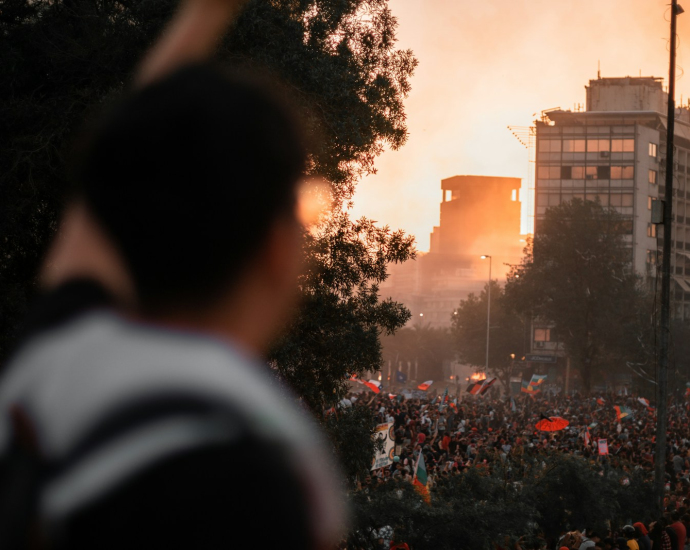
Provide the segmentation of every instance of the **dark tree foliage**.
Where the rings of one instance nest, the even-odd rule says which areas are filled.
[[[0,162],[0,361],[9,352],[35,286],[35,274],[42,254],[56,229],[58,216],[66,196],[65,158],[71,138],[84,119],[125,88],[141,55],[152,44],[177,4],[172,0],[4,0],[0,15]],[[385,145],[398,149],[407,137],[402,100],[409,90],[409,78],[417,62],[409,51],[395,50],[395,21],[387,7],[387,0],[259,0],[250,2],[219,51],[220,60],[257,67],[279,76],[309,112],[310,130],[317,140],[311,169],[334,183],[333,195],[339,205],[350,200],[357,177],[373,171],[373,161]],[[353,369],[361,368],[363,356],[375,363],[379,345],[372,338],[372,323],[390,314],[380,325],[385,330],[404,323],[406,312],[393,304],[372,306],[373,287],[361,292],[359,281],[349,288],[353,298],[332,282],[336,272],[326,264],[323,276],[309,275],[304,285],[308,310],[320,309],[322,321],[331,310],[330,322],[354,320],[364,337],[357,351],[339,342],[339,350],[354,354]],[[320,260],[327,256],[324,247],[346,245],[344,250],[332,250],[332,257],[360,272],[361,281],[381,281],[384,271],[371,259],[353,256],[378,250],[387,260],[403,260],[409,252],[409,243],[398,234],[372,236],[374,229],[343,237],[350,227],[345,215],[338,214],[331,225],[309,244],[309,251],[321,248]],[[354,250],[353,243],[366,232],[378,245]],[[314,316],[300,325],[304,334]],[[329,349],[321,365],[326,366],[333,351]],[[317,344],[312,337],[301,346]],[[324,342],[317,342],[321,351],[328,349]],[[357,319],[357,314],[366,312],[366,320]],[[317,357],[318,348],[306,353]]]
[[[559,535],[570,530],[596,529],[607,533],[609,526],[615,530],[632,521],[648,521],[653,486],[642,472],[631,472],[568,455],[528,453],[511,453],[505,460],[495,457],[491,474],[486,468],[473,467],[458,475],[438,478],[431,492],[431,505],[426,504],[409,482],[390,482],[369,487],[352,495],[353,525],[348,542],[348,548],[378,549],[376,536],[385,525],[394,530],[394,538],[418,550],[468,548],[489,550],[499,546],[512,547],[519,538],[526,548],[542,548],[544,541],[550,541],[549,548],[554,547]],[[542,544],[530,545],[541,540]]]
[[[639,334],[644,328],[644,295],[639,277],[632,270],[630,250],[626,245],[623,236],[626,232],[625,222],[616,211],[603,208],[598,202],[575,200],[547,209],[544,219],[539,222],[533,242],[528,243],[522,264],[514,267],[508,277],[505,290],[507,305],[519,313],[553,323],[558,335],[575,367],[579,369],[586,392],[590,390],[594,375],[605,376],[607,371],[624,368],[625,360],[639,358]]]
[[[294,387],[306,404],[316,413],[340,400],[347,389],[346,381],[351,375],[378,369],[381,362],[380,332],[391,333],[409,320],[409,311],[401,304],[388,300],[379,300],[377,285],[387,277],[386,267],[389,262],[405,261],[411,255],[412,239],[399,231],[393,232],[386,227],[378,228],[371,221],[363,220],[353,223],[344,215],[334,215],[318,235],[310,235],[307,240],[307,255],[311,266],[301,278],[303,304],[301,314],[294,320],[285,336],[278,343],[270,358],[283,378]]]
[[[519,315],[506,304],[504,289],[497,281],[491,281],[490,339],[489,344],[489,371],[500,379],[506,388],[510,388],[509,381],[514,359],[520,359],[529,349],[529,332],[530,324],[526,317]],[[479,296],[472,293],[462,302],[452,316],[451,334],[461,362],[478,367],[484,366],[486,362],[487,312],[488,289],[486,286]]]
[[[335,449],[337,455],[341,458],[343,473],[351,485],[357,478],[361,479],[370,473],[376,443],[372,436],[372,431],[362,427],[375,426],[375,420],[372,412],[368,407],[357,407],[342,409],[330,413],[325,417],[323,425]]]
[[[375,159],[386,145],[396,149],[405,143],[407,136],[403,99],[410,90],[409,79],[417,63],[411,51],[395,50],[397,23],[388,8],[388,0],[274,0],[250,2],[221,52],[236,61],[238,57],[267,67],[290,85],[312,113],[312,122],[321,142],[314,157],[314,170],[336,185],[338,198],[349,199],[359,176],[373,172]]]

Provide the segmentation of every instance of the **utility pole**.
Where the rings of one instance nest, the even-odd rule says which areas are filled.
[[[667,128],[667,145],[665,175],[665,195],[663,207],[663,230],[662,269],[660,331],[659,370],[658,374],[656,443],[655,462],[655,493],[658,514],[662,514],[665,492],[665,469],[667,438],[667,374],[669,358],[670,296],[673,187],[675,99],[676,23],[677,15],[684,12],[676,0],[672,0],[671,10],[670,57],[668,95]]]

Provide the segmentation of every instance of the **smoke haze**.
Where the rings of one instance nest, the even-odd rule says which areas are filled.
[[[487,0],[390,0],[390,8],[399,21],[398,47],[413,50],[420,63],[412,80],[412,91],[406,102],[410,138],[401,151],[386,151],[377,161],[378,174],[365,178],[358,186],[353,214],[366,216],[416,236],[419,250],[429,250],[429,234],[439,222],[440,179],[466,174],[528,178],[528,152],[513,136],[506,126],[529,126],[542,110],[557,107],[572,109],[576,103],[585,104],[585,85],[597,76],[597,62],[601,63],[601,76],[668,76],[669,5],[667,0]],[[690,96],[690,78],[681,76],[690,43],[690,0],[686,0],[688,12],[677,19],[679,36],[677,102]]]

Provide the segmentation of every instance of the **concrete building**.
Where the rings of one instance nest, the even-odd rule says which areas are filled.
[[[442,198],[440,209],[440,225],[433,228],[430,240],[430,253],[434,254],[472,257],[484,254],[494,254],[499,266],[505,263],[518,263],[523,249],[519,240],[519,234],[521,210],[518,196],[521,184],[521,178],[462,175],[441,180]],[[502,274],[506,271],[499,269]]]
[[[551,110],[544,113],[542,119],[536,123],[536,178],[535,233],[539,232],[539,224],[547,208],[575,198],[600,201],[603,206],[613,208],[628,220],[628,231],[624,238],[630,248],[631,260],[635,271],[648,278],[655,278],[662,246],[663,228],[651,223],[652,201],[664,197],[667,95],[662,86],[662,79],[653,77],[625,77],[592,79],[586,87],[586,111]],[[673,315],[690,320],[690,189],[687,185],[689,174],[687,169],[690,151],[690,111],[686,106],[676,109],[676,150],[674,172],[674,212],[672,269],[673,277],[671,296],[674,304]],[[547,341],[539,346],[545,350],[555,346]]]
[[[492,255],[492,279],[504,279],[510,264],[519,263],[524,245],[519,236],[521,210],[518,196],[521,183],[520,178],[511,178],[463,175],[445,179],[441,181],[442,199],[440,207],[440,224],[434,228],[430,238],[430,252],[419,255],[417,260],[390,266],[390,277],[381,287],[381,293],[405,304],[413,314],[408,326],[420,324],[437,328],[450,326],[453,312],[469,294],[481,292],[489,277],[489,263],[480,259],[483,254]]]

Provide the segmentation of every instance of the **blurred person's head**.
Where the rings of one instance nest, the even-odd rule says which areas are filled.
[[[290,110],[263,87],[206,65],[189,66],[119,101],[87,132],[78,151],[73,170],[77,197],[110,244],[130,279],[137,307],[144,316],[186,324],[190,321],[214,333],[231,334],[252,349],[264,349],[292,303],[299,266],[301,229],[296,214],[296,189],[305,168],[306,154],[300,128]]]

